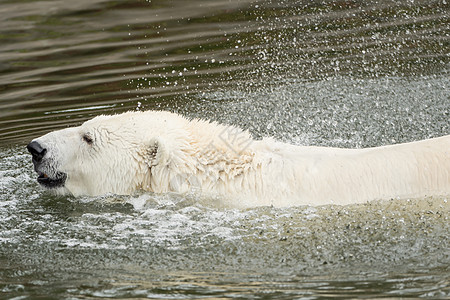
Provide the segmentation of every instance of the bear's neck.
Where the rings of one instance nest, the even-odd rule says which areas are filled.
[[[252,149],[253,140],[248,132],[239,129],[235,127],[222,125],[201,120],[193,120],[184,125],[184,135],[182,140],[175,145],[171,145],[172,149],[166,149],[169,153],[169,158],[165,164],[151,166],[151,179],[150,189],[154,192],[160,193],[171,192],[181,193],[198,192],[205,195],[218,195],[229,194],[230,189],[241,190],[242,177],[246,176],[253,168],[254,153]]]

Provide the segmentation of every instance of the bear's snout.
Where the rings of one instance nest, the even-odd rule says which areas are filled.
[[[27,150],[31,153],[33,160],[33,162],[40,162],[47,152],[47,149],[43,148],[37,141],[31,141],[27,146]]]
[[[27,150],[31,153],[33,165],[35,170],[38,174],[37,181],[42,185],[48,188],[55,188],[63,186],[67,178],[67,174],[56,169],[53,162],[47,158],[44,159],[48,151],[42,144],[35,140],[27,144]]]

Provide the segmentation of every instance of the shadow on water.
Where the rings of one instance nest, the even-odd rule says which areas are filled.
[[[448,4],[444,1],[205,1],[207,0],[62,1],[1,1],[0,9],[0,298],[26,297],[81,298],[303,298],[413,297],[446,298],[450,297],[450,205],[445,198],[398,200],[351,206],[302,207],[279,209],[267,207],[244,210],[220,208],[182,196],[144,194],[79,198],[56,196],[41,190],[35,181],[32,165],[23,145],[32,138],[49,131],[80,123],[96,115],[138,109],[162,109],[236,125],[248,129],[255,137],[272,136],[290,143],[353,147],[374,146],[450,134],[449,111]]]

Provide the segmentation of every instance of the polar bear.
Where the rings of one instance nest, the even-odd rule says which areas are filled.
[[[307,146],[295,146],[270,139],[254,140],[249,133],[234,127],[197,119],[191,120],[177,114],[163,111],[147,111],[95,117],[80,126],[52,132],[33,140],[27,147],[30,152],[39,183],[45,187],[74,195],[131,194],[139,190],[161,193],[173,192],[178,193],[196,192],[203,197],[219,199],[233,206],[248,207],[272,205],[278,207],[301,205],[312,205],[360,203],[376,199],[409,198],[450,195],[450,135],[423,141],[365,149],[347,149]]]

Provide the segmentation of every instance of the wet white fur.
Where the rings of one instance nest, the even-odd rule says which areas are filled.
[[[200,120],[188,120],[179,115],[167,112],[132,112],[111,116],[99,116],[77,127],[52,132],[35,140],[47,149],[45,172],[50,176],[59,170],[68,174],[65,190],[75,195],[98,195],[107,193],[128,194],[141,190],[162,193],[172,192],[181,193],[193,192],[201,194],[204,198],[216,198],[231,206],[248,207],[267,205],[281,206],[359,203],[377,199],[410,198],[450,195],[450,136],[403,144],[363,149],[349,149],[295,146],[270,139],[252,140],[249,134],[238,129]],[[91,146],[82,139],[86,133],[94,140]]]

